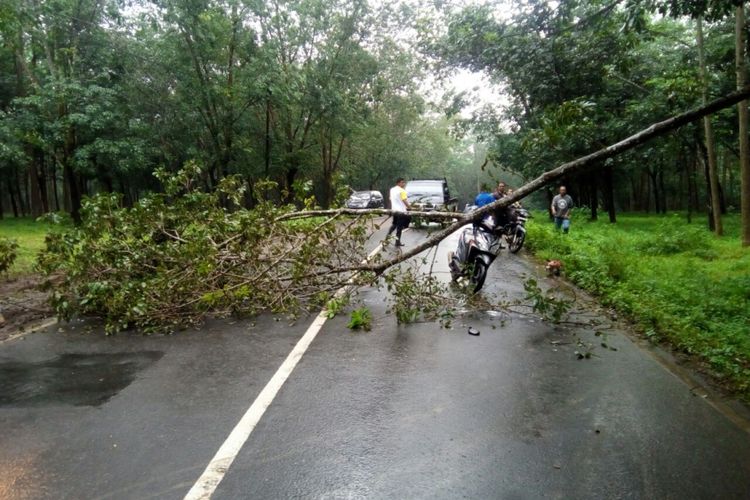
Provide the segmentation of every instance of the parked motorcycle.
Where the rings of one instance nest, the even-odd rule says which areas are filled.
[[[528,210],[520,207],[512,207],[510,211],[510,221],[502,228],[502,232],[508,244],[509,251],[512,253],[517,253],[523,246],[526,235],[526,231],[525,224],[532,216]]]
[[[510,215],[509,222],[501,228],[499,230],[507,242],[510,253],[516,253],[521,250],[525,241],[526,233],[525,223],[533,216],[529,211],[521,207],[514,206],[509,209]],[[468,214],[477,209],[476,205],[471,204],[467,204],[463,212]]]
[[[457,250],[449,253],[449,266],[453,281],[457,281],[462,277],[468,277],[475,293],[479,292],[483,286],[489,268],[502,248],[501,238],[498,234],[494,216],[490,215],[481,222],[464,228],[460,235]]]

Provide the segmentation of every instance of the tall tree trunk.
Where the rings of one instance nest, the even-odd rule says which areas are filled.
[[[51,176],[50,174],[52,185],[53,197],[55,205],[55,210],[60,212],[61,208],[59,198],[58,190],[57,175],[57,167],[56,161],[53,156],[51,164]]]
[[[591,210],[591,220],[594,221],[598,220],[598,202],[599,204],[598,195],[598,175],[592,173],[591,178],[590,186]]]
[[[692,222],[692,196],[691,167],[691,163],[683,148],[681,155],[683,161],[684,167],[684,171],[683,175],[685,179],[685,185],[687,192],[686,208],[687,210],[687,222],[690,223]]]
[[[605,195],[606,205],[610,223],[616,223],[616,215],[614,193],[613,171],[613,167],[610,165],[605,168],[604,173]]]
[[[35,160],[32,158],[28,165],[27,176],[29,188],[28,191],[30,211],[32,216],[36,218],[42,215],[43,211],[41,194],[40,192],[39,179],[37,167]]]
[[[43,150],[35,147],[38,167],[38,181],[42,203],[42,209],[44,213],[49,213],[49,198],[47,177],[46,158]]]
[[[30,215],[29,196],[29,177],[26,172],[21,176],[22,180],[22,187],[19,182],[19,190],[18,194],[21,207],[21,211],[23,216]],[[24,189],[21,191],[21,187]]]
[[[692,197],[690,201],[692,207],[692,211],[695,213],[701,212],[697,177],[699,169],[700,162],[700,158],[697,154],[693,156],[693,160],[690,164],[690,176],[689,181],[692,187]]]
[[[19,217],[19,213],[18,206],[16,199],[16,194],[14,188],[14,182],[8,182],[7,184],[8,192],[10,196],[10,202],[14,217],[17,218]]]
[[[64,177],[70,198],[70,212],[74,222],[78,223],[81,221],[80,216],[81,201],[80,186],[76,175],[72,167],[66,162],[63,168]]]
[[[741,208],[741,238],[743,246],[750,246],[750,145],[748,139],[748,100],[743,100],[738,104],[739,126],[738,124],[739,137],[741,184],[740,204]],[[736,46],[736,79],[738,88],[744,87],[746,82],[745,37],[745,14],[744,4],[737,7],[736,12],[735,40]]]
[[[658,183],[657,182],[657,177],[658,173],[656,170],[656,166],[653,171],[650,166],[647,171],[649,179],[651,183],[651,188],[653,192],[654,206],[654,211],[656,214],[660,213],[661,206],[661,202]]]
[[[715,219],[713,214],[715,206],[713,202],[712,193],[710,187],[710,175],[708,163],[708,156],[706,148],[704,146],[702,149],[706,192],[706,206],[708,217],[708,226],[710,231],[715,231]]]
[[[711,212],[713,219],[713,229],[718,236],[723,235],[723,229],[721,217],[719,187],[714,135],[710,115],[706,115],[703,119],[708,168],[708,178],[711,197]],[[700,16],[697,21],[697,41],[699,56],[699,69],[702,82],[703,104],[708,103],[708,81],[706,65],[702,21]]]
[[[271,139],[270,134],[271,112],[271,101],[270,103],[271,92],[269,87],[268,96],[266,100],[265,133],[264,156],[264,169],[265,177],[268,178],[270,174],[271,160]]]
[[[659,189],[661,193],[661,213],[666,214],[668,207],[667,193],[665,185],[664,176],[664,169],[662,166],[658,173],[658,179]]]

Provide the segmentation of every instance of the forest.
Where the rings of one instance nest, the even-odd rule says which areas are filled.
[[[382,223],[368,215],[339,209],[352,190],[388,190],[397,178],[446,178],[461,207],[502,179],[515,191],[493,205],[522,201],[537,214],[529,225],[528,247],[538,258],[563,260],[565,278],[629,320],[648,340],[664,341],[708,367],[731,388],[750,398],[749,276],[750,216],[747,59],[749,45],[744,5],[730,0],[473,1],[459,0],[149,0],[7,0],[0,7],[0,219],[0,272],[9,276],[6,289],[43,287],[33,308],[7,295],[0,304],[19,326],[34,307],[63,319],[92,315],[104,320],[105,333],[173,331],[218,316],[297,315],[322,307],[333,316],[348,306],[338,291],[350,287],[386,287],[397,323],[427,319],[449,324],[465,300],[430,273],[419,272],[408,263],[481,214],[443,214],[443,227],[402,251],[371,260],[365,248]],[[561,182],[575,200],[573,233],[562,240],[546,222],[545,210]],[[569,306],[532,285],[529,297],[561,314]]]
[[[190,160],[202,166],[202,184],[210,191],[226,176],[239,174],[248,186],[245,204],[253,207],[252,186],[263,178],[277,182],[279,203],[314,196],[318,205],[330,208],[352,189],[387,189],[396,177],[447,177],[460,197],[467,200],[483,183],[505,177],[519,184],[560,163],[599,149],[653,122],[744,86],[747,44],[745,14],[728,1],[600,1],[453,3],[422,0],[378,3],[361,0],[213,1],[9,0],[0,7],[0,189],[4,216],[38,215],[65,210],[78,220],[82,198],[100,192],[120,192],[123,206],[130,206],[145,193],[164,189],[153,173],[160,167],[174,173]],[[575,198],[595,220],[602,209],[614,223],[617,211],[686,212],[688,220],[702,214],[720,234],[722,215],[742,208],[742,179],[748,184],[746,134],[740,134],[741,104],[565,180]],[[460,70],[484,75],[500,94],[492,103],[479,100],[480,85],[460,92],[451,86],[451,76]]]

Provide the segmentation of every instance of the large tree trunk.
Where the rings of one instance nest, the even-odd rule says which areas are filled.
[[[714,135],[710,116],[706,115],[703,119],[706,150],[707,156],[709,188],[711,195],[711,212],[713,220],[713,226],[715,233],[720,237],[723,233],[723,229],[721,217],[720,198]],[[699,56],[699,69],[702,81],[703,97],[703,103],[706,104],[708,100],[708,82],[706,66],[703,34],[702,19],[699,17],[697,21],[697,41]]]
[[[72,167],[66,163],[63,168],[64,177],[70,198],[70,211],[72,219],[77,223],[81,221],[80,217],[81,199],[80,189],[77,177]]]
[[[271,105],[270,98],[271,92],[269,88],[265,109],[266,113],[265,119],[264,150],[264,173],[266,178],[270,177],[271,157],[271,138],[270,134],[271,116]]]
[[[667,191],[665,186],[664,175],[664,169],[662,166],[658,173],[658,181],[659,189],[661,193],[661,206],[660,210],[662,214],[666,214],[668,208],[668,204]]]
[[[647,170],[648,177],[650,181],[651,189],[653,191],[654,207],[654,212],[659,215],[660,212],[661,202],[659,188],[657,181],[657,175],[656,166],[653,170],[650,166]]]
[[[613,166],[609,165],[604,170],[605,197],[606,207],[610,223],[616,223],[616,215],[614,195],[613,170]]]
[[[58,190],[57,175],[56,161],[53,156],[51,163],[50,172],[51,183],[51,187],[53,192],[53,198],[55,205],[55,210],[59,212],[61,208],[60,206]]]
[[[38,167],[36,159],[36,154],[32,152],[27,172],[29,183],[29,188],[28,192],[30,211],[32,216],[36,218],[40,216],[44,213],[44,209],[42,201],[42,197],[39,179]]]
[[[703,163],[705,180],[706,194],[706,207],[708,218],[708,227],[711,232],[715,231],[714,206],[712,193],[710,187],[710,176],[707,151],[703,143],[701,149],[703,157]]]
[[[598,195],[598,177],[595,173],[591,175],[590,190],[591,221],[595,221],[598,220],[598,202],[599,204]]]
[[[16,200],[16,196],[14,188],[14,183],[15,182],[11,181],[7,183],[7,187],[10,198],[11,207],[15,218],[19,217],[18,205]]]
[[[692,206],[693,198],[693,186],[691,178],[691,166],[692,164],[683,148],[681,155],[683,161],[684,167],[682,176],[685,178],[685,184],[686,190],[680,190],[681,194],[687,191],[687,201],[686,205],[687,211],[688,225],[693,221],[693,204]]]
[[[750,246],[750,145],[748,139],[748,101],[743,99],[738,105],[739,124],[738,128],[739,134],[739,149],[741,177],[741,194],[740,198],[741,214],[741,237],[743,246]],[[744,5],[739,5],[736,10],[736,26],[735,31],[736,53],[736,74],[737,88],[744,88],[746,81],[745,42],[745,18]]]

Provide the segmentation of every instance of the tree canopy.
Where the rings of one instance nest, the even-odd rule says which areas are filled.
[[[303,204],[306,198],[325,208],[337,205],[350,188],[386,190],[396,177],[445,177],[465,201],[483,185],[503,177],[519,184],[554,166],[586,154],[661,119],[734,90],[744,72],[747,27],[735,1],[622,0],[437,3],[420,0],[375,3],[362,0],[137,0],[129,2],[81,0],[42,2],[9,0],[0,9],[0,138],[0,188],[3,210],[17,215],[66,210],[78,219],[82,197],[100,192],[121,192],[123,205],[131,206],[146,193],[164,188],[153,174],[159,167],[174,173],[190,161],[201,167],[202,188],[212,190],[227,176],[239,175],[247,187],[243,205],[254,207],[253,185],[265,179],[276,182],[275,202]],[[750,214],[750,188],[741,182],[744,174],[737,109],[726,109],[701,124],[696,123],[596,167],[595,174],[576,173],[565,179],[575,199],[596,218],[602,207],[615,222],[617,210],[653,211],[687,210],[689,220],[697,213],[710,213],[713,228],[720,213],[742,207]],[[459,70],[485,76],[502,91],[489,105],[477,105],[482,89],[451,91],[452,77]]]

